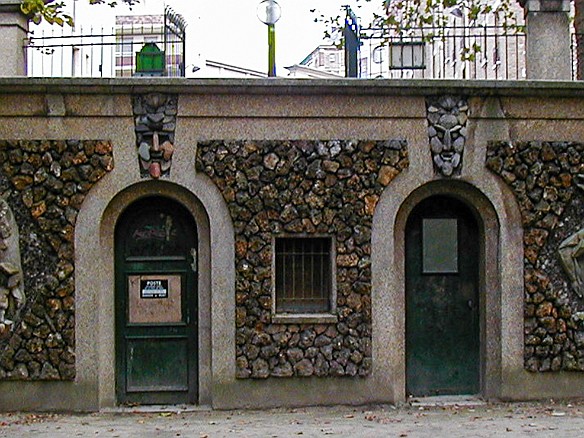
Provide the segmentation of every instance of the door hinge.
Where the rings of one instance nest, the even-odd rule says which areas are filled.
[[[192,270],[196,273],[197,271],[197,249],[195,248],[191,248],[190,251],[190,255],[191,255],[193,259],[191,265]]]

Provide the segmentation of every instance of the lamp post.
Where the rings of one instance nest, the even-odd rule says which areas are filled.
[[[274,0],[263,0],[258,6],[257,15],[260,21],[268,26],[268,77],[276,77],[275,47],[275,23],[281,18],[281,9],[279,4]]]

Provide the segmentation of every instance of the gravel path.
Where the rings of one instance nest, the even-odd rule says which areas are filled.
[[[475,406],[416,407],[408,406],[341,407],[288,409],[279,409],[260,411],[231,411],[157,412],[101,413],[82,415],[56,414],[32,414],[10,413],[0,414],[0,436],[21,437],[185,437],[205,438],[226,437],[322,437],[326,436],[355,437],[548,437],[584,437],[584,401],[558,403],[548,401],[544,403],[490,404]]]

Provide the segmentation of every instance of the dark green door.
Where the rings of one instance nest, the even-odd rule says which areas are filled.
[[[408,395],[421,396],[456,394],[477,394],[480,390],[480,348],[478,278],[479,243],[477,222],[468,208],[458,200],[443,196],[435,196],[422,201],[412,212],[406,225],[406,388]]]
[[[198,366],[197,324],[196,255],[197,241],[196,226],[190,213],[181,205],[165,198],[157,197],[147,197],[136,202],[123,213],[116,227],[116,388],[118,403],[157,404],[196,403]]]

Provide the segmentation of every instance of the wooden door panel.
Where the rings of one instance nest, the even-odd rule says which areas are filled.
[[[129,337],[126,341],[128,354],[126,375],[127,379],[127,392],[188,391],[188,338],[179,339],[159,338],[133,339]]]
[[[197,306],[196,275],[192,267],[198,265],[192,261],[193,248],[197,247],[196,226],[188,211],[178,204],[164,198],[152,197],[138,201],[123,214],[116,228],[116,392],[119,403],[131,403],[150,404],[196,403],[198,387]]]
[[[453,199],[444,197],[433,197],[424,201],[413,210],[407,224],[406,233],[406,376],[408,393],[416,396],[450,394],[473,394],[479,392],[480,378],[478,295],[478,229],[473,216],[465,205]],[[438,243],[439,249],[425,249],[423,245],[436,244],[428,241],[428,235],[424,236],[424,220],[438,219],[444,223],[455,224],[455,234],[448,237],[457,241]],[[423,260],[428,254],[445,260]],[[446,254],[447,250],[455,250],[458,254]]]

